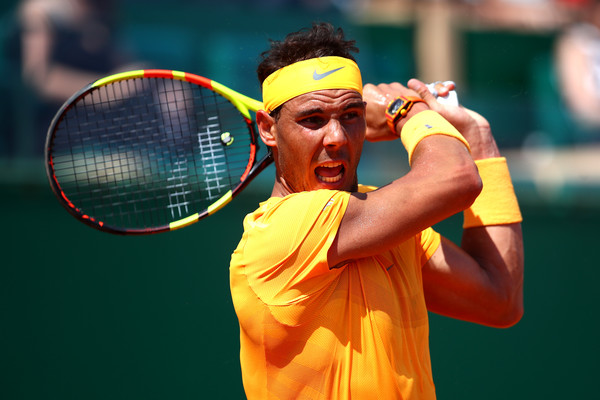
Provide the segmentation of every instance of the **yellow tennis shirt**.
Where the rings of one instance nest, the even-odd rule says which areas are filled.
[[[336,269],[329,269],[327,254],[346,209],[350,193],[337,191],[318,190],[293,194],[282,198],[271,197],[244,219],[244,234],[231,259],[230,272],[231,293],[240,328],[242,379],[248,399],[436,399],[430,361],[428,316],[423,293],[421,268],[440,244],[440,235],[430,228],[391,250],[376,256],[357,260]]]

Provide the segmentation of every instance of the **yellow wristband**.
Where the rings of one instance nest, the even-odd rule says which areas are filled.
[[[470,150],[468,143],[458,130],[437,112],[430,110],[426,110],[420,112],[408,120],[403,127],[401,133],[401,139],[404,146],[408,153],[409,165],[411,162],[414,151],[420,141],[429,136],[436,135],[444,135],[453,137],[459,140]]]
[[[464,219],[463,228],[497,225],[501,225],[521,222],[522,218],[517,199],[515,194],[505,157],[503,157],[475,160],[484,188],[471,207],[464,211]]]

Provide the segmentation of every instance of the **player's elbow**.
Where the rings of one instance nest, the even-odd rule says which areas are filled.
[[[522,319],[524,311],[522,307],[515,307],[508,312],[502,315],[502,316],[497,322],[495,326],[498,328],[509,328],[514,326]]]
[[[489,314],[489,319],[487,325],[498,328],[509,328],[517,324],[522,318],[524,313],[524,309],[522,299],[512,299],[506,298],[497,302],[499,303],[494,311]]]
[[[458,201],[456,205],[460,208],[461,211],[470,207],[481,192],[483,188],[482,182],[474,163],[466,163],[459,166],[454,173],[455,175],[455,180],[456,184],[455,188],[456,194],[452,197]]]

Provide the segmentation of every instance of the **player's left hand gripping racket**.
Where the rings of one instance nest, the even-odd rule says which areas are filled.
[[[45,153],[46,168],[51,187],[63,206],[79,220],[102,231],[118,234],[134,235],[164,232],[184,227],[214,213],[224,206],[272,161],[269,150],[259,159],[259,144],[253,115],[263,104],[209,79],[188,73],[166,70],[139,70],[113,75],[96,81],[71,97],[61,108],[53,120],[48,132]]]

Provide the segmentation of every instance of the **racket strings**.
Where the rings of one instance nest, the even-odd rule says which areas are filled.
[[[228,100],[208,89],[187,82],[164,79],[145,78],[119,81],[93,90],[69,108],[58,125],[52,145],[53,172],[65,196],[80,208],[80,212],[111,225],[140,229],[164,225],[205,209],[238,184],[248,164],[250,141],[247,124],[238,111]],[[225,132],[233,141],[224,142],[221,137]]]

